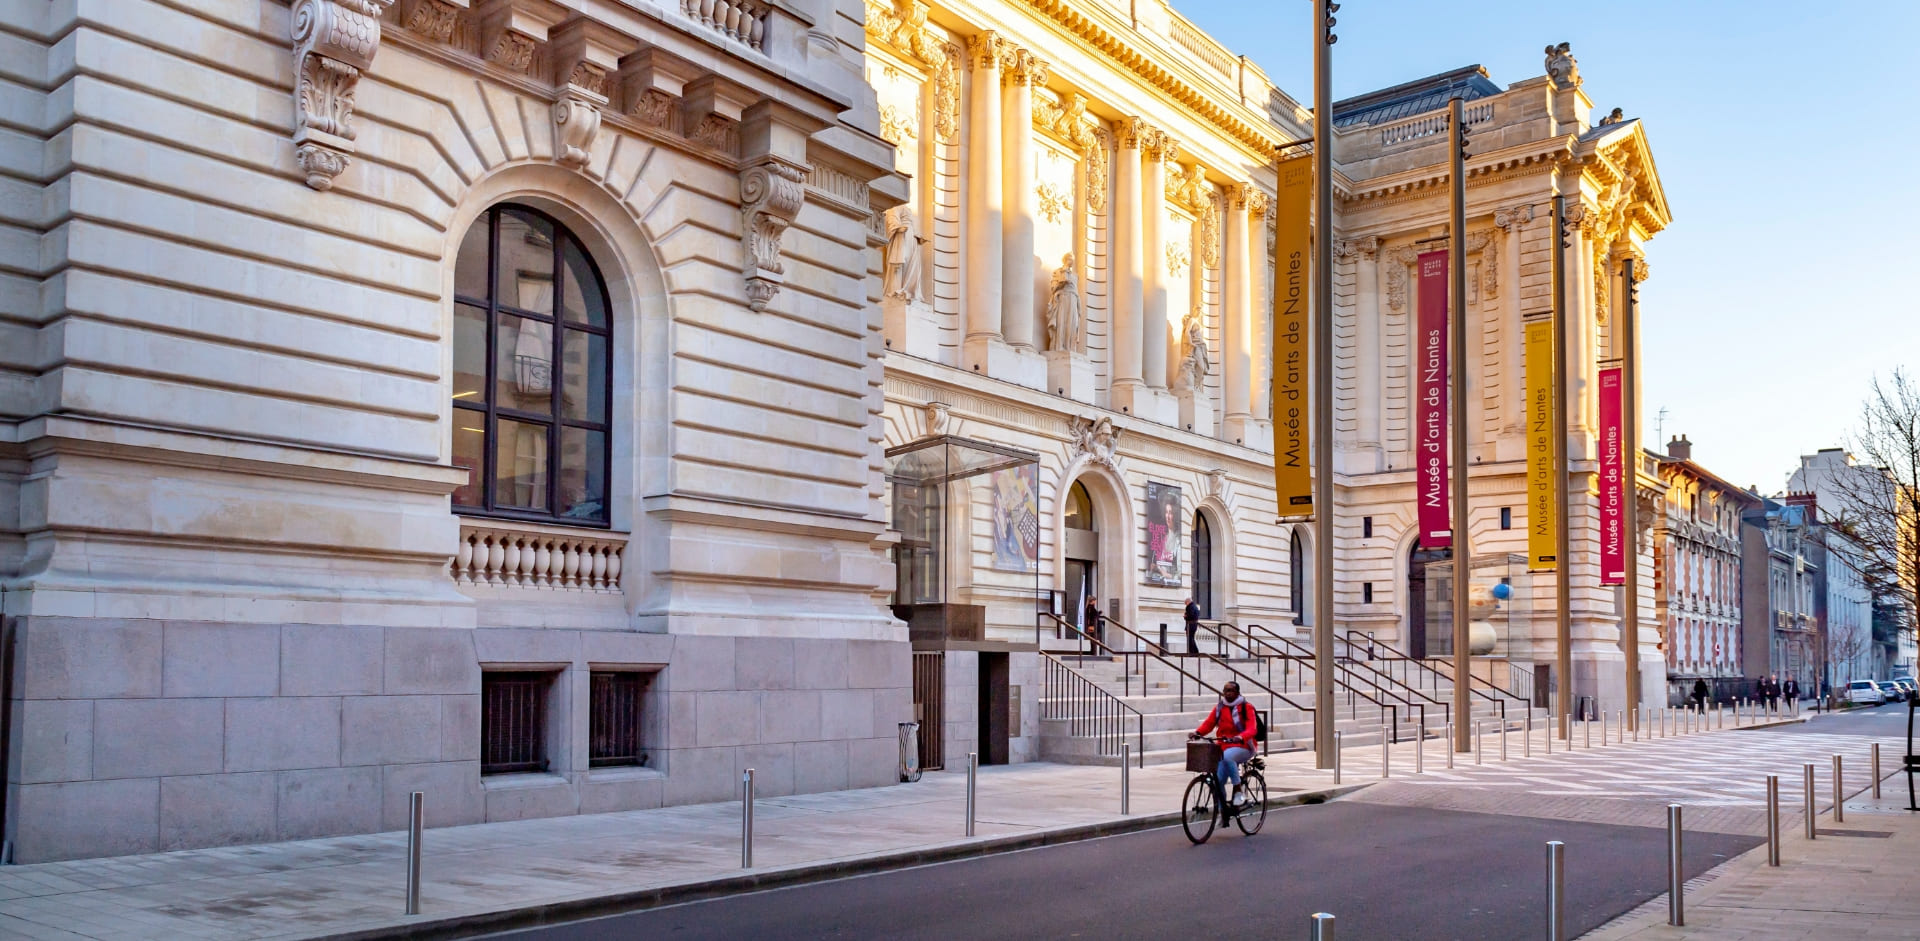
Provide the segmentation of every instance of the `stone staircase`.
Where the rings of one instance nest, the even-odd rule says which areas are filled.
[[[1170,663],[1138,656],[1129,658],[1064,655],[1058,658],[1068,669],[1141,715],[1137,722],[1128,716],[1125,741],[1144,752],[1145,765],[1184,763],[1186,736],[1204,720],[1218,698],[1210,689],[1197,688],[1195,677],[1216,689],[1239,673],[1245,697],[1268,716],[1270,753],[1312,749],[1314,680],[1310,671],[1301,677],[1299,662],[1272,665],[1272,683],[1266,683],[1269,665],[1258,659],[1219,660],[1209,657],[1169,657]],[[1391,724],[1397,741],[1407,741],[1420,732],[1433,739],[1444,735],[1448,709],[1427,702],[1423,728],[1419,711],[1394,702],[1398,709],[1389,711],[1342,685],[1336,688],[1335,726],[1347,747],[1380,744],[1384,726]],[[1044,760],[1075,764],[1115,765],[1120,761],[1118,754],[1103,755],[1095,735],[1074,733],[1071,717],[1047,718],[1047,692],[1043,690],[1040,754]],[[1471,718],[1484,721],[1486,730],[1496,729],[1501,714],[1498,702],[1474,696]],[[1526,717],[1519,703],[1509,701],[1506,711],[1510,728],[1522,729]],[[1439,703],[1450,703],[1454,690],[1449,686],[1421,691]],[[1534,723],[1545,723],[1547,711],[1534,709]]]

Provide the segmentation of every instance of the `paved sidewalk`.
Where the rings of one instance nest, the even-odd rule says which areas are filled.
[[[1907,941],[1920,936],[1920,895],[1913,891],[1914,872],[1920,871],[1920,813],[1907,811],[1905,778],[1891,774],[1885,781],[1885,798],[1875,800],[1864,793],[1850,796],[1845,803],[1845,822],[1836,824],[1827,813],[1819,818],[1816,841],[1806,842],[1800,819],[1783,812],[1782,866],[1768,867],[1766,846],[1744,854],[1686,889],[1684,927],[1667,926],[1668,898],[1664,896],[1583,937],[1583,941],[1650,941],[1693,938],[1732,941],[1812,941],[1844,938],[1853,941]]]
[[[1119,769],[1037,763],[980,770],[976,838],[964,838],[965,775],[934,772],[916,784],[760,800],[756,804],[755,869],[740,869],[740,810],[737,802],[433,829],[425,834],[423,915],[407,918],[404,911],[404,833],[393,833],[0,868],[0,939],[287,939],[418,931],[451,922],[472,924],[532,910],[554,917],[620,902],[636,905],[736,891],[1172,822],[1189,775],[1177,765],[1132,770],[1131,818],[1119,816]],[[1333,773],[1314,769],[1311,752],[1269,756],[1270,796],[1326,797],[1335,785]],[[1381,746],[1347,748],[1343,756],[1342,791],[1379,781]],[[1413,773],[1418,745],[1392,745],[1394,778]],[[1445,767],[1445,743],[1425,742],[1426,768],[1436,772]],[[1523,771],[1521,732],[1509,738],[1510,770]],[[1483,761],[1499,763],[1497,738],[1488,732]],[[1533,755],[1544,755],[1546,729],[1532,735]]]
[[[1189,774],[1176,765],[1131,770],[1131,817],[1119,816],[1119,769],[1035,763],[979,770],[976,838],[964,837],[965,774],[932,772],[916,784],[757,800],[754,870],[742,877],[738,802],[432,829],[424,837],[422,916],[403,916],[405,834],[393,833],[0,868],[0,939],[287,939],[382,933],[538,909],[560,915],[570,904],[616,896],[642,902],[694,897],[1104,833],[1174,821]],[[1278,769],[1270,781],[1270,799],[1311,797],[1331,776],[1308,773],[1296,781]]]

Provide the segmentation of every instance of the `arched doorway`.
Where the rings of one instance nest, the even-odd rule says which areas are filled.
[[[1409,550],[1407,587],[1408,611],[1406,636],[1410,655],[1416,659],[1450,656],[1452,651],[1451,614],[1451,575],[1442,564],[1451,561],[1451,552],[1447,549],[1424,549],[1416,538]],[[1429,580],[1429,566],[1434,566],[1434,578]]]
[[[1065,540],[1064,567],[1061,583],[1068,620],[1078,628],[1085,630],[1085,609],[1089,600],[1096,600],[1098,596],[1098,577],[1099,537],[1093,500],[1084,483],[1076,480],[1069,488],[1065,497],[1063,514]]]
[[[1192,535],[1192,578],[1191,595],[1199,610],[1200,619],[1211,620],[1215,618],[1214,610],[1213,539],[1211,528],[1205,513],[1196,511]]]

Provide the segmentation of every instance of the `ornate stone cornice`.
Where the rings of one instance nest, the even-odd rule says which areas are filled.
[[[381,37],[380,19],[393,0],[296,0],[291,12],[290,32],[294,47],[295,91],[295,126],[293,136],[297,160],[310,187],[324,192],[347,166],[356,135],[353,125],[354,96],[361,71],[371,65]]]

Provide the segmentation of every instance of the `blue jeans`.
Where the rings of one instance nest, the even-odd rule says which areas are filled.
[[[1216,772],[1216,776],[1224,785],[1236,785],[1240,784],[1239,764],[1251,758],[1253,753],[1247,748],[1235,746],[1225,748],[1219,765]]]

